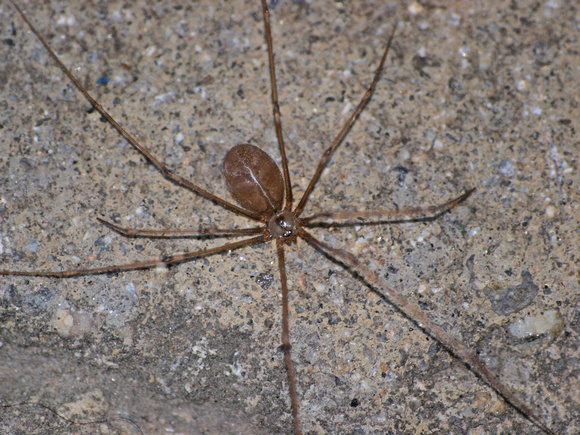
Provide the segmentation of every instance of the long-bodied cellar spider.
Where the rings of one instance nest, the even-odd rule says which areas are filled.
[[[247,92],[248,92],[247,88],[246,91]],[[298,399],[300,399],[299,396]],[[356,104],[355,103],[355,105],[356,105]]]

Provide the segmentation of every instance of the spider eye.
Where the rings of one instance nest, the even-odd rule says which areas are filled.
[[[278,238],[286,238],[284,239],[295,237],[295,230],[298,224],[298,220],[294,214],[290,212],[281,212],[275,216],[270,219],[269,226],[272,235]]]
[[[277,220],[277,224],[282,231],[281,232],[282,237],[286,238],[291,236],[293,233],[292,229],[289,229],[290,225],[286,219],[282,216]]]

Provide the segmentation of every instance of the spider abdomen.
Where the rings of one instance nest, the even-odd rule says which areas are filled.
[[[248,144],[241,144],[233,147],[227,154],[224,160],[223,171],[229,191],[236,202],[249,211],[269,217],[281,210],[283,206],[284,186],[282,175],[278,167],[272,158],[258,147]]]

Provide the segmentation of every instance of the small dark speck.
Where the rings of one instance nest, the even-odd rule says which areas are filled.
[[[36,120],[35,126],[38,127],[42,125],[43,125],[44,122],[50,120],[49,118],[44,118],[42,119],[41,119],[37,121]]]
[[[94,242],[94,246],[100,248],[100,252],[103,252],[107,250],[108,248],[108,244],[105,237],[103,236],[101,236]]]
[[[103,76],[97,80],[96,83],[98,85],[103,85],[107,84],[110,80],[108,77],[104,76]]]
[[[337,314],[333,313],[325,313],[324,316],[328,318],[328,324],[331,325],[335,325],[339,323],[340,323],[341,319]]]
[[[355,398],[353,399],[352,400],[350,404],[351,407],[355,408],[359,406],[359,400]]]
[[[430,346],[428,351],[428,355],[431,357],[433,357],[438,353],[439,353],[442,347],[441,346],[438,342],[433,342]]]
[[[265,290],[266,290],[270,287],[272,283],[274,278],[272,274],[260,273],[256,278],[256,282]]]
[[[507,276],[511,276],[513,275],[513,271],[511,268],[504,271],[504,272]]]
[[[461,85],[459,81],[457,79],[453,78],[451,78],[448,82],[448,86],[452,91],[456,91],[461,89]]]
[[[13,47],[15,45],[13,39],[9,38],[7,38],[3,40],[3,43],[9,47]]]
[[[398,184],[402,186],[404,183],[406,176],[409,172],[409,169],[403,166],[397,165],[394,169],[394,171],[398,172],[397,180]]]

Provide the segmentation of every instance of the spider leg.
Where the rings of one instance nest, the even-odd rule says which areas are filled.
[[[320,160],[313,176],[298,205],[295,210],[297,217],[302,213],[310,194],[314,188],[323,170],[334,151],[342,141],[370,99],[373,93],[383,67],[395,33],[396,24],[392,30],[386,47],[371,84],[365,93],[361,100],[329,147],[324,152]]]
[[[456,198],[441,204],[427,207],[412,207],[388,210],[345,211],[329,212],[318,213],[302,219],[304,225],[312,226],[320,221],[350,221],[357,220],[356,224],[361,220],[374,219],[379,220],[387,218],[400,217],[407,217],[406,221],[430,219],[434,219],[450,209],[454,207],[467,198],[475,189],[471,188]],[[401,222],[400,219],[395,222]]]
[[[138,142],[136,138],[126,131],[92,96],[81,84],[68,68],[64,64],[28,19],[22,9],[13,0],[9,0],[32,31],[37,37],[58,65],[85,97],[102,116],[123,136],[152,164],[158,169],[165,178],[177,185],[184,187],[237,213],[259,221],[263,220],[261,215],[250,212],[230,202],[220,198],[175,173],[159,160],[145,147]]]
[[[82,276],[121,272],[135,270],[151,269],[161,265],[171,265],[180,263],[200,257],[235,249],[254,244],[264,242],[268,240],[263,234],[259,236],[223,245],[217,247],[185,253],[171,255],[166,257],[152,260],[136,262],[119,265],[103,267],[60,271],[22,271],[0,270],[0,275],[23,276],[37,276],[66,278]]]
[[[122,227],[100,218],[97,218],[98,221],[120,234],[127,237],[169,238],[188,237],[215,236],[243,235],[260,233],[264,231],[264,227],[259,227],[235,229],[205,228],[194,230],[187,229],[181,230],[171,230],[165,229],[157,230],[137,229]]]
[[[284,210],[289,211],[292,209],[293,199],[291,183],[285,147],[282,130],[281,117],[279,105],[274,58],[269,9],[266,0],[262,0],[262,4],[266,37],[268,52],[268,58],[271,83],[271,93],[276,132],[282,163],[285,187],[285,203]]]
[[[346,251],[332,247],[316,238],[301,228],[300,236],[313,246],[345,265],[362,278],[373,291],[388,302],[427,334],[436,340],[446,348],[448,352],[465,364],[470,371],[483,381],[524,417],[547,434],[556,435],[553,431],[547,427],[528,405],[521,400],[492,373],[482,361],[468,348],[461,342],[453,337],[429,318],[419,306],[411,302],[389,286],[387,282],[380,277],[373,271],[364,265],[352,254]]]
[[[299,408],[295,382],[295,374],[291,357],[291,350],[289,326],[289,312],[288,291],[286,273],[284,251],[284,245],[281,243],[277,243],[277,251],[279,262],[280,275],[282,290],[282,343],[287,371],[294,426],[294,432],[298,435],[302,434],[300,426],[300,421],[298,415],[298,408]]]

